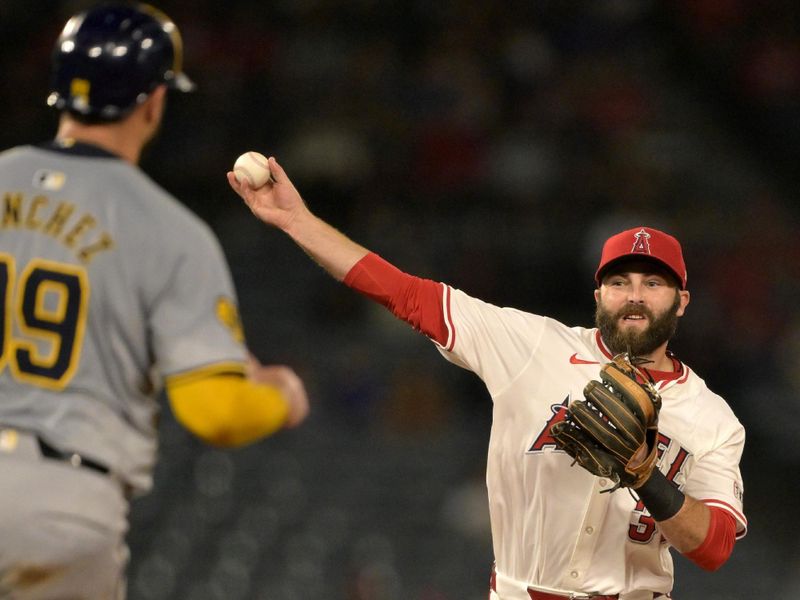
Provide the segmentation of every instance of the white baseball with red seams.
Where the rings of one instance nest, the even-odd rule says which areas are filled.
[[[260,188],[270,180],[271,176],[267,157],[260,153],[255,151],[248,151],[237,158],[234,164],[233,171],[236,177],[237,181],[241,181],[246,178],[253,189]]]
[[[613,358],[596,329],[567,326],[551,318],[491,305],[445,285],[441,300],[447,338],[436,341],[441,353],[450,361],[474,372],[484,381],[495,405],[487,462],[487,481],[496,568],[496,598],[529,600],[528,586],[545,590],[582,590],[602,594],[620,594],[620,600],[637,600],[671,592],[673,582],[673,567],[668,545],[644,505],[624,489],[600,494],[614,483],[594,476],[578,466],[571,467],[572,459],[556,447],[549,428],[563,417],[569,403],[580,398],[588,380],[597,379],[600,366]],[[664,403],[659,417],[658,468],[684,492],[701,501],[729,512],[737,521],[737,538],[745,534],[747,525],[742,506],[742,479],[738,466],[744,443],[744,430],[728,405],[685,365],[675,359],[676,373],[656,381]]]

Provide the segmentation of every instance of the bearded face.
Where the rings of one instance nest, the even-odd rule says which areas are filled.
[[[605,309],[600,302],[596,306],[595,321],[604,341],[613,354],[628,352],[634,356],[647,356],[673,337],[676,331],[679,318],[677,314],[680,306],[680,295],[676,289],[674,303],[662,313],[657,315],[643,304],[627,304],[617,311],[613,313]],[[618,325],[623,318],[633,316],[645,316],[650,324],[646,329],[642,330],[633,327],[622,328]]]

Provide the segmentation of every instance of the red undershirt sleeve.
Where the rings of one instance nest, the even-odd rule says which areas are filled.
[[[353,266],[343,280],[344,284],[388,308],[394,315],[410,324],[413,328],[423,333],[441,345],[446,343],[448,334],[444,316],[443,301],[444,285],[438,282],[413,276],[403,272],[374,253],[369,253]]]
[[[711,520],[706,537],[699,547],[692,551],[684,554],[689,559],[703,569],[709,571],[714,571],[718,569],[727,561],[734,547],[736,532],[736,521],[730,513],[718,507],[709,507],[711,514]]]

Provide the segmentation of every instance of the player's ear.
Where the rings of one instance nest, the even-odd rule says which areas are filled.
[[[594,297],[596,304],[599,304],[600,302],[600,289],[598,288],[594,290]]]
[[[686,307],[690,301],[690,294],[688,290],[678,290],[679,298],[679,306],[676,312],[677,317],[683,316]]]
[[[166,98],[167,87],[163,84],[156,87],[144,103],[143,106],[145,113],[146,120],[150,123],[160,123],[164,111]]]

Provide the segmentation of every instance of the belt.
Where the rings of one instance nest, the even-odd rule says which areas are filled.
[[[38,445],[43,456],[52,459],[67,462],[76,468],[81,467],[89,469],[105,475],[110,474],[110,469],[106,466],[73,452],[62,452],[51,446],[37,436]]]
[[[533,589],[528,589],[528,593],[531,599],[532,600],[563,600],[567,599],[572,600],[616,600],[620,597],[616,594],[612,595],[595,595],[579,593],[570,593],[569,595],[557,594],[532,590]]]
[[[557,593],[540,591],[528,588],[527,592],[532,600],[619,600],[619,594],[607,595],[600,595],[588,593],[572,592]],[[495,592],[497,591],[496,582],[496,573],[493,565],[490,578],[490,589]],[[660,598],[669,598],[666,594],[654,592],[652,596],[654,600]]]
[[[613,600],[619,599],[619,594],[607,595],[596,595],[580,593],[557,594],[538,591],[531,589],[527,589],[531,600]],[[652,599],[665,598],[669,598],[664,593],[653,592]]]

